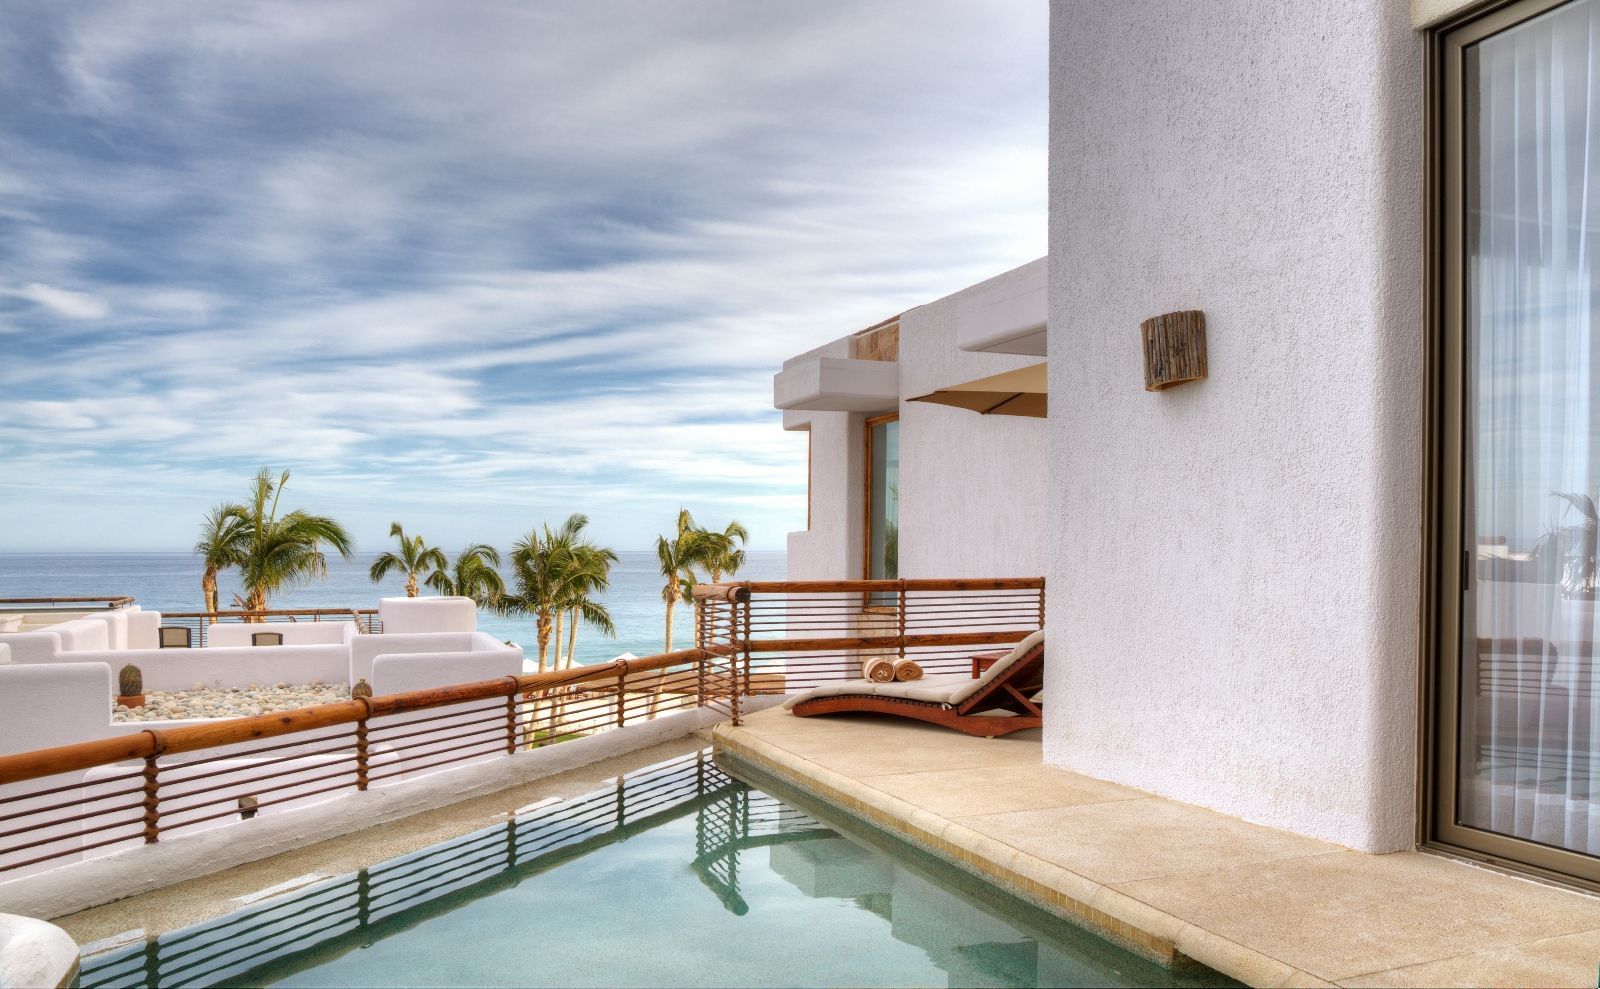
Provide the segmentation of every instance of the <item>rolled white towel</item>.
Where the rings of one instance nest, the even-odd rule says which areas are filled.
[[[893,680],[901,682],[909,682],[920,680],[923,675],[923,671],[919,664],[909,659],[902,658],[895,661],[893,665]]]
[[[862,675],[864,679],[874,682],[881,683],[891,682],[895,679],[896,667],[891,661],[883,657],[871,657],[864,662]]]

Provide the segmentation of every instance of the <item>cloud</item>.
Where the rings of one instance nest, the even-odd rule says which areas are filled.
[[[104,302],[92,294],[62,289],[39,283],[32,283],[3,292],[4,294],[35,303],[55,315],[74,320],[101,319],[108,314],[108,308]]]
[[[624,549],[644,546],[680,502],[746,521],[766,548],[804,524],[804,439],[783,432],[770,405],[770,376],[785,357],[1038,256],[1044,249],[1045,6],[1033,0],[977,5],[951,0],[874,0],[793,5],[615,0],[579,5],[334,0],[328,3],[60,5],[39,1],[0,7],[0,303],[0,504],[39,523],[0,533],[0,548],[186,546],[201,508],[236,491],[258,463],[292,466],[303,497],[349,513],[375,542],[392,515],[442,541],[504,540],[540,519],[586,510],[597,534]]]

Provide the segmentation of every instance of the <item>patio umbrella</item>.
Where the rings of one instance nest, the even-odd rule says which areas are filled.
[[[991,414],[1047,418],[1047,363],[1041,363],[945,388],[909,400],[939,404],[965,409],[987,415]]]

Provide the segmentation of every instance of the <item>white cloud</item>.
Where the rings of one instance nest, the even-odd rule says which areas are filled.
[[[41,305],[57,315],[76,320],[100,319],[107,315],[109,309],[104,302],[93,294],[63,289],[39,283],[30,283],[3,293]]]

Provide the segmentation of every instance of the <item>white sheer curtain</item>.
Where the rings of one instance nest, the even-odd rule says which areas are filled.
[[[1600,0],[1578,0],[1474,46],[1467,60],[1467,417],[1466,540],[1477,545],[1475,574],[1464,602],[1461,727],[1461,824],[1600,855],[1600,732],[1600,696],[1595,677],[1596,504],[1600,502],[1600,354],[1597,264],[1600,260]]]

